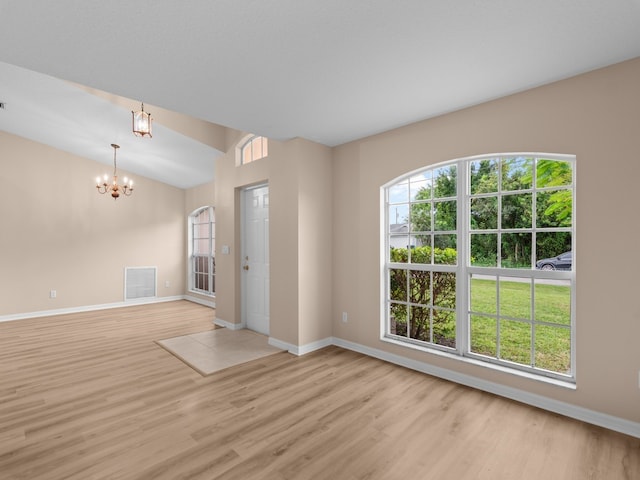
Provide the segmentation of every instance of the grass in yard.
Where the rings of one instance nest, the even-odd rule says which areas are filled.
[[[531,365],[531,347],[533,342],[534,350],[534,362],[535,367],[566,374],[570,369],[570,287],[562,285],[535,284],[535,297],[534,308],[535,322],[531,322],[531,288],[529,283],[502,280],[498,286],[496,280],[473,279],[471,283],[471,308],[474,313],[471,317],[471,350],[476,353],[511,361],[526,365]],[[498,287],[500,294],[500,301],[498,306]],[[542,325],[536,322],[544,322],[549,324]]]

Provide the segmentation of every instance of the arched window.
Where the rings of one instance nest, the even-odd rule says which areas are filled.
[[[215,216],[213,207],[202,207],[192,213],[189,217],[189,290],[195,293],[210,295],[215,295]]]
[[[441,352],[566,380],[574,380],[574,355],[575,243],[574,217],[575,157],[521,153],[494,155],[462,159],[410,173],[383,187],[385,201],[384,260],[383,340]]]
[[[268,139],[265,137],[255,135],[248,138],[240,148],[240,164],[245,164],[264,158],[268,156]]]

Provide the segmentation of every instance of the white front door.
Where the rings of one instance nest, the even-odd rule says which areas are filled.
[[[266,335],[269,335],[269,190],[267,185],[244,190],[242,194],[242,297],[242,312],[243,320],[247,328]]]

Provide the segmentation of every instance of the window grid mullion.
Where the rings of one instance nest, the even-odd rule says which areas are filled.
[[[456,286],[457,295],[456,304],[456,345],[457,353],[461,355],[470,350],[470,317],[469,313],[470,307],[470,279],[466,271],[470,254],[470,219],[468,214],[470,205],[469,184],[469,171],[470,167],[467,162],[461,161],[457,165],[458,174],[457,189],[458,195],[456,232],[458,241],[458,248]]]

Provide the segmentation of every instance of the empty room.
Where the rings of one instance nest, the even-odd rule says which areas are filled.
[[[640,315],[634,271],[639,268],[636,185],[640,172],[640,6],[638,0],[510,2],[372,1],[101,2],[0,0],[0,405],[0,480],[108,479],[640,479]]]

